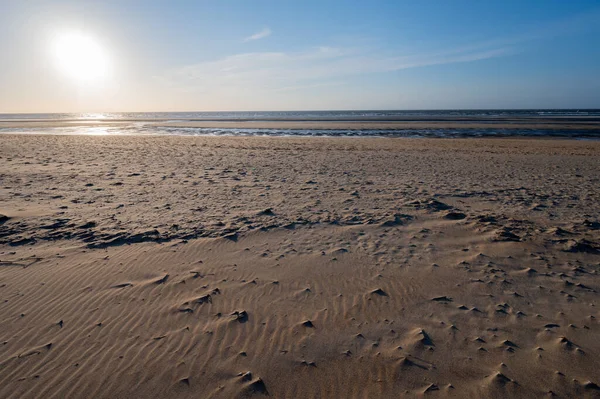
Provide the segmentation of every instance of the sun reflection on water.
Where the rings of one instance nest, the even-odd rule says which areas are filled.
[[[90,119],[95,120],[104,119],[108,119],[109,117],[110,116],[104,113],[80,113],[77,119]]]
[[[84,128],[82,133],[86,135],[103,135],[116,134],[113,132],[111,132],[111,130],[115,130],[104,126],[96,126],[92,127],[88,127]]]

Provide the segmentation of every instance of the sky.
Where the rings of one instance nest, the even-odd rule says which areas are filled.
[[[131,0],[75,1],[0,0],[0,113],[178,111],[412,109],[600,108],[600,4],[597,0],[409,1],[294,1],[290,0],[136,1]]]

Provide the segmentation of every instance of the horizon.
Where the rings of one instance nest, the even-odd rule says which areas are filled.
[[[446,3],[379,2],[371,5],[336,2],[308,2],[301,5],[261,1],[255,3],[181,2],[171,6],[159,1],[37,1],[23,2],[4,0],[0,24],[0,50],[5,56],[0,65],[0,114],[204,112],[264,112],[476,110],[526,110],[545,109],[580,110],[600,108],[600,47],[600,6],[590,0],[566,3],[541,1],[482,4],[465,1]]]
[[[577,111],[599,111],[600,108],[449,108],[427,109],[410,109],[405,109],[309,109],[269,110],[242,110],[190,111],[104,111],[82,112],[66,112],[62,111],[52,112],[14,112],[8,113],[0,111],[0,115],[35,115],[82,114],[95,114],[99,115],[106,114],[168,114],[189,113],[193,114],[210,113],[286,113],[290,112],[301,113],[317,112],[321,113],[332,112],[361,112],[365,111],[370,112],[415,112],[422,111],[427,112],[442,111],[446,112],[457,111]]]

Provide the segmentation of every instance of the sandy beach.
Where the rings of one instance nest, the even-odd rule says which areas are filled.
[[[436,139],[74,136],[0,135],[0,398],[156,398],[317,397],[358,398],[443,397],[467,398],[600,397],[600,141],[525,139]]]

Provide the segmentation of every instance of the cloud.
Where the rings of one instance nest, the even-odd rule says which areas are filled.
[[[238,93],[255,91],[287,91],[291,90],[343,84],[343,79],[359,75],[382,73],[427,66],[471,62],[505,56],[513,50],[507,47],[481,48],[477,47],[448,49],[443,51],[403,55],[383,54],[363,49],[324,47],[318,47],[302,52],[260,52],[236,54],[219,59],[176,68],[167,72],[161,79],[166,85],[190,92],[225,92]]]
[[[265,28],[258,32],[254,34],[243,39],[244,42],[253,41],[253,40],[257,40],[270,36],[272,33],[271,29],[267,27],[265,27]]]

